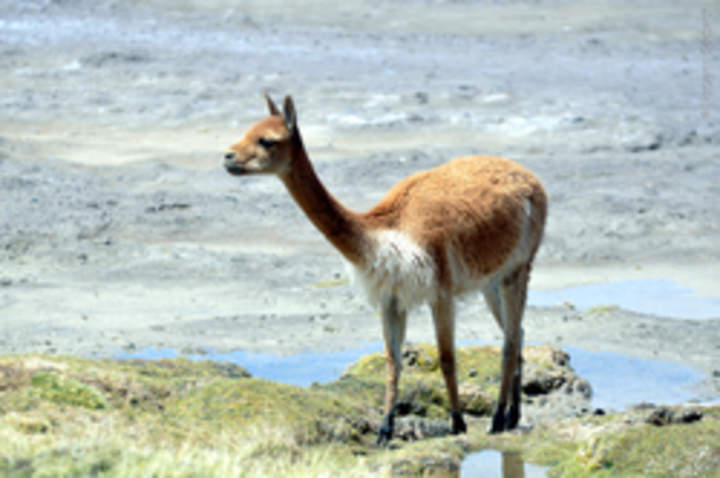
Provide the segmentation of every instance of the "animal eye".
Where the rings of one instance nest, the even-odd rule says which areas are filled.
[[[272,147],[276,145],[278,141],[263,138],[259,138],[261,139],[258,139],[258,144],[264,148],[267,149]]]

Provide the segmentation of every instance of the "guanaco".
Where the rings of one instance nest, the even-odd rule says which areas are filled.
[[[542,239],[547,207],[546,194],[539,180],[526,168],[507,159],[491,156],[472,156],[460,157],[433,169],[416,173],[396,184],[376,206],[362,214],[346,208],[327,191],[316,174],[303,144],[292,98],[286,95],[282,113],[271,98],[265,94],[270,116],[258,122],[224,154],[224,167],[232,175],[275,174],[314,225],[353,266],[371,301],[381,311],[386,365],[386,384],[383,419],[378,434],[378,444],[384,445],[392,438],[407,314],[414,306],[424,303],[430,304],[436,334],[439,360],[451,407],[451,429],[454,434],[467,432],[459,398],[454,345],[454,298],[463,293],[480,290],[503,334],[500,388],[489,432],[494,433],[515,428],[520,420],[523,330],[521,326],[531,265]]]

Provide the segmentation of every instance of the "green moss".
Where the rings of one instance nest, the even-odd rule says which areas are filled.
[[[446,438],[438,440],[425,440],[404,444],[395,449],[378,453],[374,458],[377,468],[392,476],[443,477],[457,477],[465,451],[465,441],[456,439]]]
[[[104,396],[95,388],[77,381],[60,377],[56,372],[36,372],[31,378],[30,383],[39,396],[43,399],[59,404],[84,407],[90,409],[102,409],[107,407],[108,403]]]
[[[526,460],[551,466],[551,476],[622,476],[719,476],[720,462],[720,408],[702,410],[705,416],[698,422],[657,427],[645,424],[647,411],[566,420],[536,427],[530,431],[487,435],[488,418],[468,417],[469,434],[405,442],[394,440],[390,449],[373,448],[375,428],[380,418],[384,389],[385,359],[376,353],[358,360],[341,378],[331,383],[302,388],[249,377],[242,367],[182,360],[152,362],[96,360],[60,357],[18,356],[0,359],[0,476],[206,476],[210,477],[233,476],[454,476],[466,452],[487,448],[522,453]],[[406,355],[400,396],[415,404],[414,413],[447,419],[445,389],[433,345],[413,346]],[[458,350],[458,374],[466,397],[474,397],[478,417],[491,405],[498,382],[500,354],[498,347],[463,347]],[[550,347],[526,347],[525,360],[541,368],[559,367],[568,358]]]
[[[720,428],[716,422],[708,420],[694,425],[677,425],[658,427],[646,424],[630,427],[618,432],[595,437],[584,443],[558,467],[565,476],[577,476],[581,472],[598,476],[616,476],[619,472],[629,476],[637,475],[663,477],[692,476],[717,476],[720,472]]]
[[[433,344],[417,344],[409,347],[404,353],[402,374],[399,389],[399,402],[410,404],[415,413],[431,418],[446,418],[449,409],[449,405],[443,378],[440,370],[437,349]],[[484,393],[461,394],[465,410],[476,415],[491,413],[492,405],[492,396],[496,395],[499,384],[500,350],[496,347],[462,347],[457,350],[457,373],[466,390],[479,391]],[[365,355],[348,368],[339,380],[320,388],[342,394],[362,397],[363,401],[378,410],[382,407],[384,391],[386,359],[381,353]]]
[[[660,427],[646,424],[644,418],[636,412],[600,417],[587,417],[568,421],[553,429],[546,427],[528,436],[523,445],[526,456],[533,461],[552,466],[551,477],[633,477],[637,476],[662,477],[692,476],[697,477],[720,477],[720,443],[717,439],[720,434],[719,409],[709,409],[702,420],[693,423],[668,425]],[[585,437],[572,440],[572,436]]]
[[[316,443],[333,440],[345,441],[357,436],[354,430],[356,420],[365,413],[357,401],[321,390],[309,389],[252,378],[245,380],[240,384],[233,380],[219,379],[194,389],[175,399],[168,400],[165,416],[179,421],[200,422],[214,430],[233,431],[262,428],[279,428],[294,443]]]
[[[333,288],[348,285],[351,281],[347,278],[335,278],[337,279],[332,279],[319,281],[312,283],[311,286],[316,288],[325,289]]]
[[[595,315],[606,314],[614,312],[618,310],[620,306],[614,305],[598,305],[590,308],[585,312],[585,315]]]

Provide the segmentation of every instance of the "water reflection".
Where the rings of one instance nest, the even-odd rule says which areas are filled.
[[[497,477],[502,478],[543,478],[547,476],[546,472],[548,468],[531,464],[525,463],[520,455],[516,453],[504,453],[493,450],[483,450],[483,451],[469,454],[463,461],[461,467],[460,476],[464,478],[476,477],[489,478]]]

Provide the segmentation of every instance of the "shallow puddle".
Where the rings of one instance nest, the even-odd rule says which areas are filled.
[[[460,476],[464,478],[476,477],[499,478],[536,478],[547,477],[546,472],[548,468],[530,464],[523,462],[520,454],[508,453],[503,453],[493,450],[484,450],[480,452],[472,453],[466,456],[462,463],[460,471]]]
[[[700,296],[690,289],[668,280],[658,279],[643,279],[626,281],[590,284],[558,289],[529,291],[528,303],[537,306],[554,306],[567,302],[571,303],[579,309],[584,310],[599,306],[616,306],[637,312],[665,317],[685,319],[707,319],[720,317],[720,298]]]
[[[668,404],[685,402],[696,397],[689,389],[702,380],[702,375],[683,365],[607,352],[592,352],[574,347],[565,347],[575,371],[590,382],[593,388],[593,407],[608,410],[623,410],[629,405],[644,402]],[[643,313],[680,318],[705,318],[720,317],[720,299],[700,297],[670,281],[656,280],[641,280],[571,287],[565,289],[530,292],[529,302],[533,305],[546,306],[569,302],[582,309],[605,305],[613,305]],[[348,366],[366,354],[382,351],[382,343],[374,342],[358,348],[336,352],[312,352],[283,356],[243,351],[235,351],[226,353],[180,354],[177,350],[149,348],[129,353],[121,353],[118,358],[150,360],[183,356],[192,360],[208,360],[236,363],[246,368],[253,376],[283,383],[307,387],[314,382],[322,383],[337,379]],[[460,477],[534,478],[547,476],[545,467],[524,463],[519,455],[488,450],[467,455],[461,464]]]
[[[588,380],[593,388],[592,407],[621,411],[629,405],[644,402],[663,404],[684,403],[697,397],[690,388],[702,381],[703,376],[692,369],[675,363],[656,360],[650,360],[609,352],[592,352],[574,347],[563,348],[571,355],[570,364],[578,375]]]
[[[625,355],[605,352],[591,352],[573,347],[564,348],[571,355],[571,364],[579,375],[589,380],[593,387],[593,406],[597,408],[621,410],[629,405],[644,402],[653,402],[666,404],[684,402],[694,397],[688,388],[701,380],[701,375],[686,367],[672,363],[642,359]],[[227,353],[179,354],[177,350],[149,348],[131,353],[121,353],[119,358],[152,360],[177,357],[181,355],[192,360],[210,360],[235,363],[243,366],[255,377],[307,387],[314,382],[327,382],[337,379],[348,366],[365,354],[382,351],[381,342],[375,342],[356,349],[322,353],[303,353],[287,356],[237,351]],[[546,476],[546,467],[524,463],[519,455],[504,453],[492,450],[486,450],[469,454],[462,462],[460,476],[469,477],[533,478]]]
[[[358,348],[332,352],[310,352],[284,356],[262,353],[255,353],[241,350],[224,353],[216,353],[211,351],[201,354],[181,354],[176,349],[166,348],[148,348],[129,353],[123,352],[116,357],[123,359],[132,359],[155,360],[178,357],[182,356],[191,360],[210,360],[220,362],[228,362],[240,365],[246,368],[253,376],[273,381],[306,387],[314,382],[323,383],[332,381],[338,378],[349,365],[357,361],[361,356],[382,351],[382,346],[380,342],[375,342]]]
[[[571,358],[571,365],[577,374],[588,380],[593,388],[593,407],[611,410],[622,410],[629,405],[644,402],[668,404],[685,402],[696,397],[690,388],[702,380],[702,375],[687,367],[669,362],[650,360],[609,352],[591,352],[577,347],[565,347]],[[281,356],[243,351],[234,351],[226,353],[180,354],[177,350],[149,348],[129,353],[120,353],[117,358],[154,360],[182,356],[192,360],[209,360],[234,363],[245,367],[253,376],[278,382],[307,387],[314,382],[323,383],[337,379],[347,367],[364,355],[382,351],[381,342],[375,342],[358,348],[336,352],[315,352]]]

